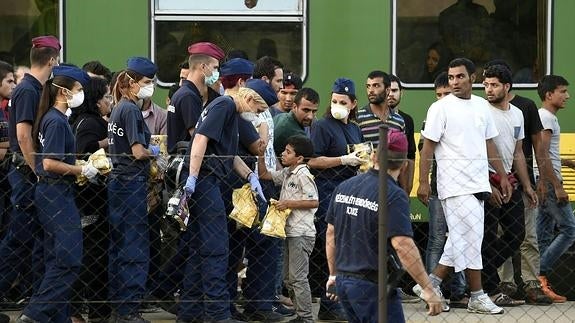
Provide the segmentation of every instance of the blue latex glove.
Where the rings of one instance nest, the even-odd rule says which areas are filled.
[[[196,186],[197,176],[188,176],[186,183],[184,187],[184,191],[186,192],[188,197],[192,195],[194,193]]]
[[[152,156],[158,156],[160,152],[160,147],[157,145],[149,145],[149,149],[151,153]]]
[[[263,193],[263,190],[259,181],[258,176],[254,173],[253,172],[249,174],[247,179],[248,179],[249,182],[251,187],[251,190],[255,192],[265,201],[268,201]]]

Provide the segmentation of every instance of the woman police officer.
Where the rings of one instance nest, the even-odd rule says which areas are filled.
[[[70,322],[69,304],[72,286],[78,276],[82,257],[82,232],[79,213],[75,203],[75,190],[74,186],[75,176],[81,174],[89,178],[96,176],[98,170],[90,164],[75,166],[75,138],[65,114],[68,108],[75,108],[82,104],[84,98],[83,87],[89,80],[88,75],[77,67],[67,65],[53,67],[54,78],[45,83],[38,109],[38,116],[33,127],[33,135],[35,139],[36,160],[35,171],[39,179],[35,191],[34,202],[37,207],[38,218],[44,233],[43,238],[45,271],[38,288],[34,293],[19,319],[20,322]]]
[[[114,306],[116,322],[148,322],[139,315],[139,306],[146,293],[146,285],[149,263],[149,236],[147,210],[147,185],[151,158],[155,158],[159,153],[159,147],[149,144],[151,135],[145,123],[141,112],[136,103],[139,99],[144,99],[152,96],[154,89],[153,79],[157,71],[157,66],[145,57],[133,57],[127,60],[127,69],[120,72],[113,90],[115,105],[110,117],[108,127],[109,151],[113,166],[108,184],[110,236],[108,275],[109,283],[109,299]]]

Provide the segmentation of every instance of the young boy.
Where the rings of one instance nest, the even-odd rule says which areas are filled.
[[[308,279],[309,267],[309,258],[314,246],[316,232],[314,224],[314,215],[319,204],[317,187],[306,163],[313,153],[313,143],[305,136],[293,136],[288,138],[285,149],[281,155],[281,163],[285,168],[279,171],[267,171],[263,157],[258,159],[258,167],[260,179],[273,180],[276,185],[281,185],[280,199],[274,204],[279,210],[292,209],[287,219],[285,228],[286,236],[284,254],[284,273],[285,281],[295,306],[297,317],[293,322],[313,322],[311,293]]]

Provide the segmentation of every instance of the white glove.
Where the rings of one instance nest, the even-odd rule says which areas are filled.
[[[349,154],[340,156],[341,163],[342,165],[355,166],[361,165],[364,161],[365,162],[362,158],[358,157],[358,155],[360,151],[356,151]]]
[[[82,166],[81,174],[87,178],[90,179],[94,178],[98,173],[99,172],[98,169],[93,166],[92,163],[87,163],[87,164]]]

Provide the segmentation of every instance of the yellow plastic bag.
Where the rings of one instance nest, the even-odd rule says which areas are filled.
[[[229,217],[234,220],[239,224],[246,227],[250,228],[257,223],[259,211],[256,203],[255,196],[251,189],[249,184],[245,183],[241,188],[233,190],[232,196],[232,200],[234,208],[230,214]]]
[[[112,169],[112,165],[110,161],[107,157],[105,152],[103,148],[101,148],[95,152],[88,157],[88,162],[80,159],[76,160],[76,165],[82,166],[88,164],[86,163],[91,163],[98,171],[100,175],[107,175]],[[85,185],[89,181],[84,175],[80,174],[76,178],[76,183],[81,186]]]
[[[272,199],[270,201],[270,206],[269,206],[263,221],[260,232],[265,235],[273,237],[285,239],[286,237],[285,230],[286,222],[287,218],[291,212],[291,209],[286,209],[282,211],[278,210],[275,205],[276,200]]]
[[[370,155],[373,150],[373,146],[371,142],[363,143],[358,144],[348,145],[348,153],[354,152],[358,152],[357,156],[362,159],[362,163],[359,168],[359,171],[363,173],[367,172],[371,168],[373,167],[373,163],[371,161]]]

